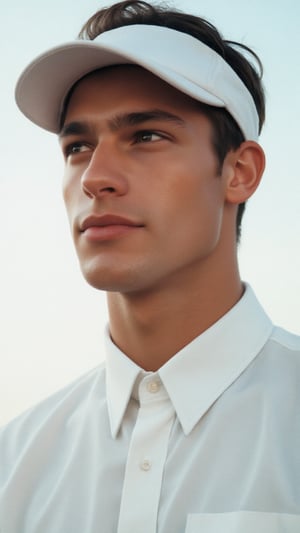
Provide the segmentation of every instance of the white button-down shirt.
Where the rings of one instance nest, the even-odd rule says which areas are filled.
[[[144,372],[118,349],[107,336],[107,351],[105,363],[12,422],[2,432],[0,438],[0,533],[300,533],[300,338],[274,327],[257,301],[251,289],[247,287],[244,296],[226,315],[172,358],[157,373]]]

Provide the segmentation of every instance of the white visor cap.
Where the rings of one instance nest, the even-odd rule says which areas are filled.
[[[92,41],[86,40],[76,40],[51,49],[38,57],[23,71],[17,83],[15,96],[17,104],[26,117],[39,126],[54,133],[59,133],[61,116],[65,100],[70,90],[75,83],[90,72],[108,66],[124,64],[135,64],[141,66],[180,91],[199,101],[211,106],[224,107],[236,121],[247,140],[257,140],[259,131],[259,122],[254,100],[245,85],[231,67],[219,54],[197,39],[187,34],[165,27],[138,24],[121,27],[102,33]]]

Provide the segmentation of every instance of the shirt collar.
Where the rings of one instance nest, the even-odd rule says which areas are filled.
[[[238,377],[258,354],[270,336],[273,327],[272,323],[258,302],[250,286],[246,285],[244,294],[239,302],[233,308],[211,327],[186,346],[159,369],[158,373],[168,393],[185,434],[189,433],[204,414],[218,398]],[[117,348],[112,342],[107,331],[106,341],[107,361],[107,395],[108,407],[112,436],[116,436],[126,410],[136,379],[143,371]]]
[[[118,432],[133,390],[134,385],[142,369],[121,352],[117,346],[111,340],[108,327],[105,336],[106,360],[106,389],[108,409],[111,431],[113,438],[115,438]]]

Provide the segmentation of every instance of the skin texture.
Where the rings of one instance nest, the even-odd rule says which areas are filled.
[[[65,162],[63,192],[73,238],[83,274],[88,282],[96,288],[107,291],[112,339],[128,356],[146,370],[156,370],[185,345],[215,322],[237,302],[243,291],[238,269],[236,253],[235,221],[238,204],[248,199],[258,186],[264,167],[264,157],[261,148],[254,142],[244,142],[238,150],[227,155],[220,174],[217,159],[212,147],[212,128],[208,118],[201,113],[196,102],[141,68],[127,65],[103,69],[86,77],[76,85],[70,99],[60,140]],[[100,227],[85,229],[84,222],[91,215],[97,217],[89,223]],[[112,218],[123,217],[121,221]]]

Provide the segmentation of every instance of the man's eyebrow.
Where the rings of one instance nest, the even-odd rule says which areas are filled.
[[[165,121],[172,122],[180,126],[185,126],[185,121],[179,116],[164,110],[157,109],[153,109],[149,110],[120,114],[108,120],[108,126],[112,131],[116,131],[122,128],[139,125],[145,122],[157,120],[158,121]],[[86,122],[75,121],[65,124],[62,128],[59,134],[59,139],[69,136],[76,135],[83,135],[90,132],[90,127]]]
[[[89,126],[84,122],[76,121],[65,124],[62,128],[60,132],[59,133],[59,139],[61,139],[64,137],[75,135],[82,135],[87,134],[90,130]]]
[[[151,110],[146,110],[144,111],[119,114],[109,121],[110,128],[115,131],[123,127],[136,126],[148,121],[152,121],[157,120],[173,122],[182,127],[185,123],[184,120],[180,117],[174,114],[164,110],[156,109]]]

